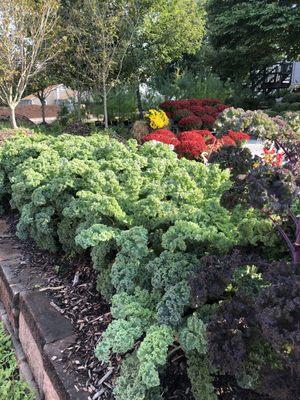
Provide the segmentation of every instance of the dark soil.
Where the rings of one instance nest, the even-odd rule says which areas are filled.
[[[63,359],[69,368],[77,372],[77,387],[90,393],[90,400],[98,399],[113,400],[112,390],[118,373],[121,357],[113,357],[109,366],[100,362],[94,355],[94,349],[111,320],[110,307],[96,290],[96,274],[93,269],[88,255],[86,254],[70,259],[63,254],[52,254],[38,249],[32,239],[21,242],[16,239],[22,250],[22,265],[32,271],[32,281],[28,282],[33,289],[46,292],[49,297],[52,306],[72,322],[75,331],[78,337],[76,344],[66,350]],[[164,390],[163,400],[195,400],[192,394],[190,384],[186,372],[186,363],[183,353],[177,352],[170,358],[166,374],[162,379]],[[252,391],[238,389],[233,381],[226,377],[216,379],[215,385],[220,400],[268,400],[268,398],[254,393]],[[15,232],[18,218],[17,214],[9,213],[6,219],[9,223],[13,232]]]

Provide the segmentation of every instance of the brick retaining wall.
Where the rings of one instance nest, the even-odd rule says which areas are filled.
[[[76,339],[71,322],[59,313],[51,304],[45,293],[41,293],[26,286],[24,277],[27,273],[21,268],[22,262],[21,251],[10,233],[5,220],[0,218],[0,298],[5,310],[0,311],[0,318],[7,319],[7,323],[10,327],[16,352],[21,376],[27,380],[34,388],[33,377],[38,389],[40,398],[47,400],[89,400],[89,395],[84,392],[79,392],[75,386],[75,377],[62,361],[62,352],[75,343]]]

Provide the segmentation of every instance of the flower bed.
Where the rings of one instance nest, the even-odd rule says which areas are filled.
[[[242,132],[237,132],[229,130],[228,134],[220,135],[214,134],[208,130],[194,130],[181,132],[180,134],[176,135],[169,130],[164,129],[160,129],[146,135],[142,139],[143,143],[150,141],[159,142],[172,145],[179,157],[185,157],[189,159],[203,160],[203,156],[208,157],[214,152],[225,146],[240,146],[250,140],[250,136]]]
[[[222,101],[215,99],[190,99],[188,100],[175,100],[167,101],[159,105],[161,109],[168,113],[169,117],[173,119],[178,125],[181,130],[207,129],[211,129],[218,115],[228,107],[220,102]]]
[[[228,170],[222,170],[215,163],[207,167],[201,163],[180,158],[167,146],[149,142],[139,147],[135,141],[130,141],[125,145],[107,136],[96,134],[86,138],[63,135],[58,138],[39,135],[15,139],[1,148],[0,163],[0,193],[3,199],[10,199],[12,206],[21,212],[18,233],[21,238],[32,237],[42,248],[54,251],[61,247],[70,254],[90,251],[94,267],[98,274],[98,288],[110,303],[113,320],[99,342],[96,351],[97,358],[108,364],[113,354],[121,355],[123,361],[114,391],[117,400],[159,399],[161,395],[161,381],[170,353],[181,358],[188,374],[195,399],[215,400],[218,394],[213,385],[215,377],[228,374],[235,378],[240,386],[268,393],[275,399],[285,400],[297,397],[297,377],[299,373],[297,338],[299,334],[297,303],[299,297],[299,272],[295,264],[277,264],[277,260],[287,256],[286,250],[273,229],[273,222],[259,204],[270,193],[274,199],[274,188],[278,187],[277,174],[261,174],[260,168],[237,188],[238,180],[233,184]],[[290,187],[278,199],[288,198],[290,206],[294,191]],[[227,197],[242,190],[241,202]],[[278,210],[273,209],[272,218],[281,221]],[[201,136],[205,143],[211,139],[207,133]],[[261,184],[253,187],[253,180]],[[279,385],[271,385],[275,378]]]

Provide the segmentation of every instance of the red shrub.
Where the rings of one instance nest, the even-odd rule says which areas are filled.
[[[193,112],[191,110],[187,109],[176,109],[178,110],[174,110],[172,114],[172,118],[176,121],[177,121],[185,117],[187,117],[193,115]]]
[[[201,105],[192,105],[190,108],[191,111],[196,115],[200,117],[206,113],[203,106]]]
[[[221,144],[224,145],[231,145],[235,146],[236,144],[235,140],[234,140],[228,135],[223,135],[221,139],[220,140]]]
[[[180,119],[178,124],[180,128],[187,129],[200,129],[202,126],[202,122],[201,118],[196,116],[197,115],[191,115]]]
[[[159,129],[143,137],[143,142],[154,140],[160,142],[168,144],[174,145],[175,147],[180,144],[180,143],[175,134],[169,130],[163,129]]]
[[[230,130],[229,129],[228,136],[231,138],[237,143],[241,144],[242,143],[246,142],[250,140],[250,136],[247,134],[242,132],[238,132]]]
[[[190,106],[201,106],[201,107],[203,106],[203,102],[202,99],[190,99],[189,102],[190,102]]]
[[[173,102],[173,106],[175,110],[182,109],[189,109],[190,107],[190,101],[188,100],[174,100]]]
[[[199,137],[204,138],[204,139],[206,143],[210,143],[215,140],[215,138],[213,134],[208,130],[193,130],[191,131],[186,131],[182,132],[178,135],[178,139],[181,141],[192,140],[197,140]]]
[[[205,150],[207,150],[207,146],[205,142],[204,138],[199,135],[196,140],[191,140],[193,139],[181,141],[179,145],[177,146],[176,147],[176,151],[180,157],[185,157],[191,159],[196,158],[194,159],[198,159]]]
[[[216,151],[223,146],[235,146],[245,140],[249,140],[249,136],[242,132],[229,131],[228,135],[224,135],[218,139],[210,130],[201,130],[199,129],[183,131],[176,136],[174,133],[166,129],[159,129],[147,135],[143,138],[143,142],[153,140],[175,146],[175,150],[179,157],[185,157],[189,159],[200,159],[201,155],[205,152],[209,154]],[[278,163],[281,161],[278,156]]]
[[[208,115],[203,115],[201,118],[203,123],[203,127],[204,126],[208,128],[211,128],[214,123],[216,119],[214,116]]]
[[[203,137],[203,136],[200,132],[202,131],[198,130],[191,130],[189,131],[184,131],[178,134],[178,138],[182,143],[182,141],[191,140],[196,140],[200,138],[200,141]]]
[[[160,105],[161,108],[167,112],[169,117],[175,121],[178,125],[180,129],[184,130],[195,129],[199,129],[203,127],[207,129],[211,129],[217,117],[221,112],[227,108],[227,106],[223,104],[217,99],[212,99],[207,98],[203,99],[196,99],[174,100],[165,102]]]
[[[160,108],[166,112],[173,112],[171,111],[175,110],[174,102],[172,101],[166,101],[160,104]]]
[[[219,113],[223,112],[225,109],[229,108],[228,106],[221,104],[217,105],[215,108],[217,111]]]
[[[215,115],[215,117],[218,113],[214,107],[210,106],[203,106],[203,110],[205,114],[213,116]]]
[[[203,98],[205,99],[201,99],[203,105],[206,106],[216,106],[222,103],[221,102],[219,99]]]
[[[215,137],[212,133],[211,131],[207,130],[199,130],[198,132],[202,135],[207,143],[211,143],[215,141],[216,138]]]

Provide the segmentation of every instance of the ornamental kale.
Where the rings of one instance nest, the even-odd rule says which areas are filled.
[[[229,168],[234,179],[239,175],[243,175],[248,173],[252,168],[255,161],[249,149],[248,148],[244,148],[233,146],[224,146],[217,151],[218,152],[213,152],[209,158],[209,162],[219,164],[222,169]]]
[[[233,278],[234,266],[211,259],[207,262],[202,256],[221,257],[225,253],[231,253],[235,247],[275,248],[278,244],[272,235],[272,225],[265,215],[238,205],[229,210],[220,205],[222,196],[231,186],[230,173],[214,164],[208,165],[178,157],[167,145],[148,142],[139,147],[136,141],[129,141],[126,145],[106,135],[95,134],[88,137],[62,135],[57,138],[40,135],[16,139],[5,144],[1,150],[0,169],[3,178],[0,182],[1,199],[10,198],[12,206],[21,213],[18,234],[23,238],[32,237],[40,247],[53,251],[62,246],[67,253],[74,254],[90,250],[94,267],[99,274],[97,286],[111,303],[113,320],[97,345],[96,354],[102,361],[109,362],[111,354],[116,353],[126,357],[114,392],[118,400],[138,400],[159,397],[160,375],[166,363],[169,347],[175,342],[185,350],[195,394],[203,391],[209,400],[215,398],[211,373],[215,370],[212,361],[222,370],[226,368],[220,356],[229,349],[225,359],[231,362],[232,372],[247,359],[248,334],[252,334],[252,313],[253,301],[249,302],[249,294],[234,296],[247,283],[244,277]],[[194,273],[202,285],[197,293],[189,282]],[[258,283],[260,271],[251,271],[258,291],[262,289]],[[198,374],[192,360],[196,360],[203,356]],[[223,313],[229,313],[224,322],[217,320]],[[237,336],[231,337],[231,329],[237,330]],[[197,376],[202,377],[203,383],[197,385]],[[212,328],[220,325],[220,331],[214,333]],[[236,296],[236,302],[229,300]]]

